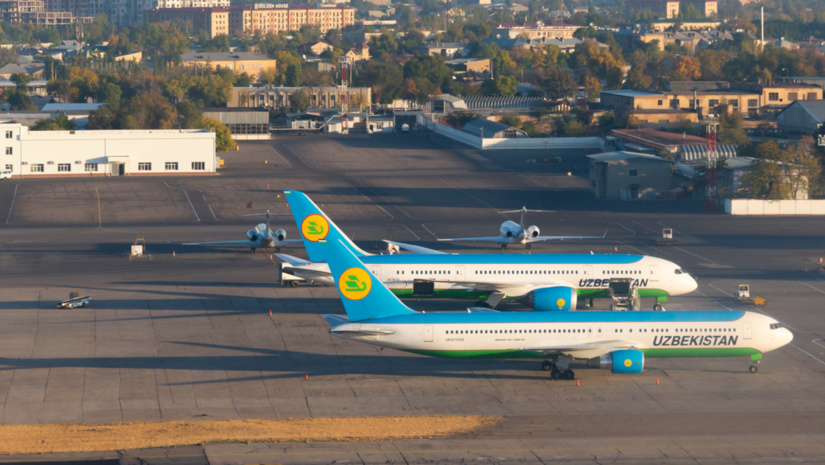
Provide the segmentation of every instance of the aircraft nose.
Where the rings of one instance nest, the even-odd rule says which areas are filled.
[[[685,289],[684,293],[686,294],[691,292],[697,289],[698,288],[698,284],[696,280],[691,276],[686,274],[686,278],[684,283],[685,285]]]

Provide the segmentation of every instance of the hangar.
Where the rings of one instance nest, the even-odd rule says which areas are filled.
[[[11,171],[13,177],[77,175],[116,176],[120,175],[215,174],[217,165],[215,146],[216,135],[208,130],[95,130],[73,131],[30,131],[28,127],[18,123],[7,121],[0,123],[0,155],[3,159],[0,167]]]

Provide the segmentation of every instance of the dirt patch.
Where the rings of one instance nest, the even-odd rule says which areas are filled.
[[[443,437],[472,431],[491,426],[500,421],[500,417],[484,416],[421,416],[417,417],[368,417],[267,420],[221,420],[111,423],[107,424],[74,424],[6,425],[0,426],[0,454],[16,454],[105,451],[190,445],[212,443],[253,442],[340,441],[378,441]]]

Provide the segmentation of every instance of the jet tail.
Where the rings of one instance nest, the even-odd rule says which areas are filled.
[[[318,242],[317,247],[322,248],[343,304],[350,321],[355,322],[371,319],[418,313],[405,305],[369,271],[364,266],[342,240],[325,242]]]
[[[336,242],[340,241],[357,256],[366,256],[371,255],[355,245],[316,204],[303,193],[298,191],[284,191],[286,197],[311,262],[322,262],[327,261],[326,254],[330,247],[320,247],[320,241]]]

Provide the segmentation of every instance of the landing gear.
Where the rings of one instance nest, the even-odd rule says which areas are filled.
[[[562,379],[571,380],[575,378],[575,374],[573,370],[568,369],[564,368],[560,368],[554,363],[550,361],[546,360],[542,362],[541,367],[543,371],[550,371],[551,379],[556,380]]]
[[[501,249],[502,250],[506,250],[507,246],[507,245],[505,242],[503,245],[502,243],[500,247]]]
[[[658,304],[654,304],[653,309],[655,311],[664,311],[666,310],[664,306],[662,304],[656,303]]]
[[[250,248],[252,253],[254,253],[256,250],[256,248],[254,247],[252,247]]]
[[[749,369],[750,373],[757,373],[758,371],[758,365],[760,361],[761,360],[754,360],[750,366]]]
[[[299,284],[298,280],[293,280],[289,282],[289,286],[293,288],[297,288],[299,285]]]
[[[527,243],[529,244],[526,244],[526,249],[529,250],[531,249],[531,244]]]

